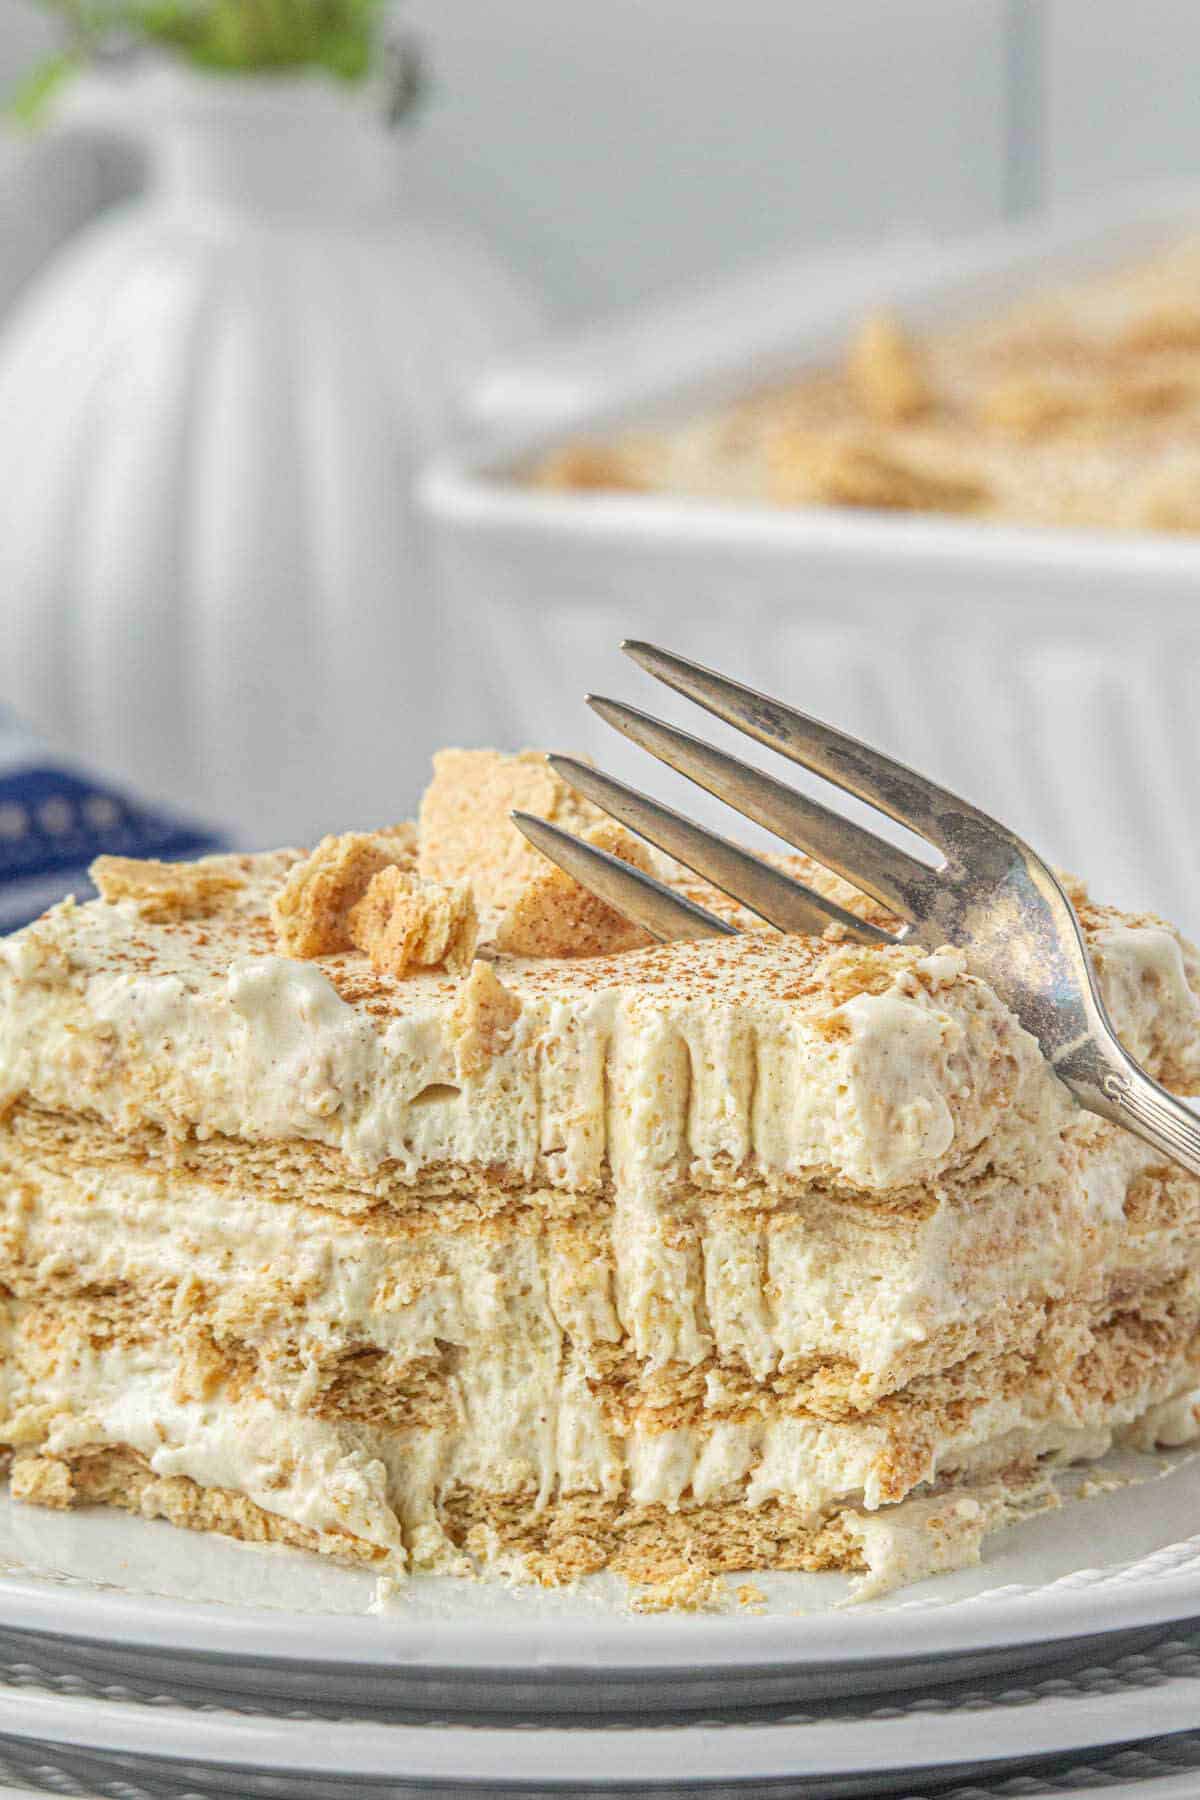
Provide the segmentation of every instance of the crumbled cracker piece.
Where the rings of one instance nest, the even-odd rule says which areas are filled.
[[[631,1602],[632,1610],[638,1613],[652,1614],[670,1611],[711,1612],[724,1610],[728,1603],[728,1591],[722,1577],[694,1567],[688,1567],[680,1571],[663,1575],[635,1594]]]
[[[1138,352],[1168,350],[1193,350],[1200,347],[1200,306],[1183,300],[1163,302],[1132,320],[1120,335],[1119,348]]]
[[[1025,441],[1067,429],[1103,432],[1120,421],[1150,418],[1173,412],[1188,404],[1193,396],[1188,384],[1176,377],[1131,375],[1100,381],[1078,382],[1026,376],[1006,378],[982,395],[978,412],[982,421]]]
[[[205,1402],[212,1400],[233,1373],[232,1362],[219,1348],[211,1332],[198,1328],[180,1334],[178,1361],[172,1384],[172,1396],[177,1403],[196,1401]]]
[[[367,954],[374,969],[400,978],[413,969],[441,967],[456,973],[466,970],[473,959],[478,933],[478,921],[471,889],[466,883],[449,886],[421,882],[413,873],[392,865],[373,876],[362,899],[351,909],[349,925],[352,942]]]
[[[414,825],[408,823],[376,833],[350,833],[324,837],[308,857],[293,868],[273,902],[273,917],[279,947],[285,954],[303,959],[344,952],[354,947],[350,931],[350,914],[366,892],[373,877],[388,866],[409,871],[415,862],[416,838]]]
[[[160,922],[179,918],[203,916],[215,909],[226,896],[244,886],[246,876],[237,859],[225,856],[214,856],[190,862],[177,863],[103,855],[94,860],[88,873],[104,901],[133,900],[144,919]]]
[[[988,497],[985,485],[971,471],[925,461],[869,438],[840,434],[831,436],[790,428],[780,431],[772,445],[773,493],[782,503],[810,502],[878,509],[964,513],[976,510]]]
[[[1105,417],[1137,419],[1156,417],[1176,412],[1190,404],[1196,395],[1193,387],[1186,381],[1176,376],[1137,375],[1119,378],[1105,384],[1098,401],[1097,413]]]
[[[646,491],[651,484],[638,472],[631,458],[617,447],[580,442],[559,448],[543,459],[535,472],[534,485],[549,489],[579,491]]]
[[[1079,386],[1026,374],[1007,376],[984,392],[979,401],[978,412],[982,422],[1021,439],[1033,439],[1056,430],[1079,415],[1081,404]]]
[[[644,947],[653,941],[649,935],[556,866],[542,859],[541,865],[504,914],[495,932],[495,948],[509,954],[536,957],[581,957],[615,953]],[[586,841],[647,873],[654,871],[646,846],[613,821],[605,821],[581,833]]]
[[[75,1493],[71,1467],[55,1457],[27,1455],[15,1458],[11,1469],[10,1488],[13,1499],[55,1510],[70,1510],[74,1503]]]
[[[511,1044],[513,1032],[522,1010],[519,998],[503,985],[490,962],[476,959],[459,993],[450,1016],[451,1027],[455,1035],[456,1063],[460,1080],[479,1074],[493,1058],[507,1050]]]
[[[533,875],[545,868],[545,859],[512,824],[509,814],[514,809],[528,811],[577,835],[602,822],[605,814],[573,792],[548,764],[542,751],[528,750],[509,755],[493,750],[446,749],[434,754],[434,777],[423,797],[420,808],[418,870],[422,878],[446,884],[468,880],[481,907],[506,907],[518,898]]]
[[[931,411],[935,398],[917,347],[896,316],[885,310],[867,316],[850,346],[846,361],[846,377],[852,393],[869,417],[884,424],[901,423]]]
[[[735,1590],[735,1597],[742,1608],[758,1613],[765,1611],[767,1602],[767,1595],[754,1582],[747,1582],[738,1586]]]

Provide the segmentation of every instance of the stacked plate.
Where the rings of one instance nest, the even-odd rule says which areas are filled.
[[[869,1605],[848,1608],[843,1577],[759,1577],[763,1598],[713,1615],[639,1615],[603,1580],[567,1594],[422,1578],[396,1586],[289,1552],[250,1548],[105,1513],[53,1515],[3,1502],[0,1509],[0,1778],[18,1793],[80,1793],[132,1800],[147,1796],[454,1796],[556,1795],[762,1797],[881,1794],[1003,1796],[1090,1792],[1173,1800],[1200,1788],[1200,1579],[1200,1459],[1125,1457],[1078,1476],[1062,1511],[1025,1522],[999,1540],[984,1564]]]

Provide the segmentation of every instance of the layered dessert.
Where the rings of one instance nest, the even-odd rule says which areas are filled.
[[[416,824],[325,839],[316,849],[162,865],[101,858],[96,901],[62,904],[0,946],[2,1442],[15,1497],[54,1508],[96,1503],[401,1571],[506,1572],[554,1584],[610,1568],[670,1602],[728,1571],[835,1568],[863,1572],[877,1587],[974,1557],[985,1531],[1048,1499],[1047,1472],[1131,1434],[1144,1445],[1195,1433],[1200,1366],[1200,1184],[1134,1138],[1079,1110],[1014,1017],[958,951],[863,945],[832,925],[823,937],[782,936],[745,917],[575,798],[538,756],[443,752]],[[1200,1090],[1200,962],[1169,925],[1096,905],[1073,889],[1115,1026],[1134,1056],[1176,1091]],[[656,945],[538,856],[508,822],[513,805],[540,813],[659,873],[748,929],[722,939]],[[866,916],[880,917],[830,876],[791,861]]]
[[[1200,528],[1200,239],[1175,242],[1141,263],[1039,292],[981,321],[919,327],[885,309],[859,322],[838,359],[803,369],[790,381],[674,423],[561,445],[541,461],[531,476],[541,486],[578,491],[669,492],[726,501],[956,515],[980,521],[1191,534]]]

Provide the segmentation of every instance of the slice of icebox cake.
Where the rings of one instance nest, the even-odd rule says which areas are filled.
[[[0,945],[2,1442],[15,1497],[55,1508],[100,1502],[187,1525],[402,1570],[515,1573],[552,1585],[607,1567],[680,1604],[703,1604],[723,1572],[834,1568],[866,1573],[866,1592],[975,1559],[986,1531],[1053,1500],[1049,1468],[1102,1454],[1117,1436],[1175,1444],[1200,1430],[1200,1184],[1137,1140],[1078,1109],[1026,1032],[959,951],[863,946],[842,935],[784,936],[763,927],[576,799],[535,753],[441,752],[417,823],[324,839],[316,848],[167,865],[100,858],[95,902],[65,902]],[[1176,1092],[1200,1091],[1200,961],[1168,924],[1100,906],[1072,887],[1115,1027],[1132,1054]],[[657,873],[748,929],[728,938],[656,945],[536,855],[507,819],[514,805],[542,814]],[[800,857],[785,862],[868,917],[871,905]]]

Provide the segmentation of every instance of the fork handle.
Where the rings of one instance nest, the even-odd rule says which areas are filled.
[[[1055,1068],[1084,1107],[1131,1131],[1195,1175],[1200,1175],[1200,1118],[1191,1108],[1166,1090],[1118,1046],[1091,1040]]]

